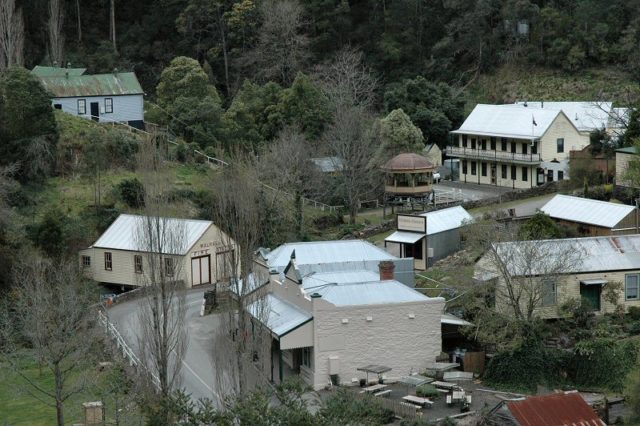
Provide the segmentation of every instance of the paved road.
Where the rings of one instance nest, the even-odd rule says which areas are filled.
[[[186,297],[186,323],[188,339],[186,354],[182,362],[179,386],[185,389],[192,397],[194,401],[200,398],[210,398],[217,404],[221,399],[220,391],[217,387],[213,359],[211,354],[214,347],[215,332],[219,324],[219,317],[215,315],[200,317],[199,314],[205,289],[189,290]],[[123,337],[134,351],[139,355],[138,337],[140,333],[140,322],[138,316],[141,300],[134,300],[118,304],[109,309],[109,320],[114,323]]]

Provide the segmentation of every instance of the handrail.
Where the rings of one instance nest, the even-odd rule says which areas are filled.
[[[344,206],[338,205],[340,206],[332,206],[315,200],[309,199],[305,197],[301,197],[303,206],[306,203],[313,205],[314,208],[318,208],[323,211],[326,209],[330,212],[336,211]],[[294,195],[282,190],[277,189],[263,182],[260,182],[262,186],[275,192],[278,192],[292,199],[294,198]]]
[[[506,160],[528,162],[542,162],[541,155],[538,153],[530,153],[526,154],[492,150],[485,150],[460,147],[446,147],[446,153],[449,155],[460,156],[464,156],[472,158],[479,158],[491,160]]]

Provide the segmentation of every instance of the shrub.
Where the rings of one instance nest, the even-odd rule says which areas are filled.
[[[640,320],[640,306],[630,306],[628,309],[628,315],[631,319],[636,320]]]
[[[433,385],[429,384],[424,384],[416,388],[416,395],[420,397],[427,398],[431,397],[435,398],[439,396],[439,393],[437,389]]]
[[[119,197],[126,205],[132,208],[138,208],[144,206],[144,188],[141,182],[136,177],[131,179],[126,179],[122,181],[116,186],[116,190]]]
[[[177,161],[183,163],[184,163],[188,160],[189,154],[189,149],[185,143],[178,143],[175,150],[175,156]]]
[[[639,348],[637,342],[631,341],[622,341],[611,338],[598,338],[577,343],[570,365],[570,374],[576,385],[582,386],[604,388],[616,392],[623,391],[625,378],[636,364]]]

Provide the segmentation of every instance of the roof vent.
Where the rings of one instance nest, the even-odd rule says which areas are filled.
[[[67,68],[71,68],[71,62],[67,62]]]
[[[118,74],[118,68],[114,68],[113,70],[113,74]]]
[[[576,112],[575,117],[575,121],[578,121],[579,117],[578,119],[578,115]]]
[[[56,61],[54,61],[53,64],[54,67],[58,67],[58,62]]]
[[[541,101],[541,108],[544,108],[544,101]]]
[[[311,298],[320,298],[322,297],[321,294],[320,294],[316,292],[310,295]]]
[[[526,100],[525,100],[523,104],[524,107],[528,107],[528,104]]]

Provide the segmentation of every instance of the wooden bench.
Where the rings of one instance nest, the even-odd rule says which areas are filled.
[[[388,390],[384,390],[373,394],[377,397],[382,397],[387,396],[392,392],[389,388]]]
[[[410,407],[416,410],[416,411],[421,408],[420,406],[410,403],[401,401],[400,404],[407,407]]]

